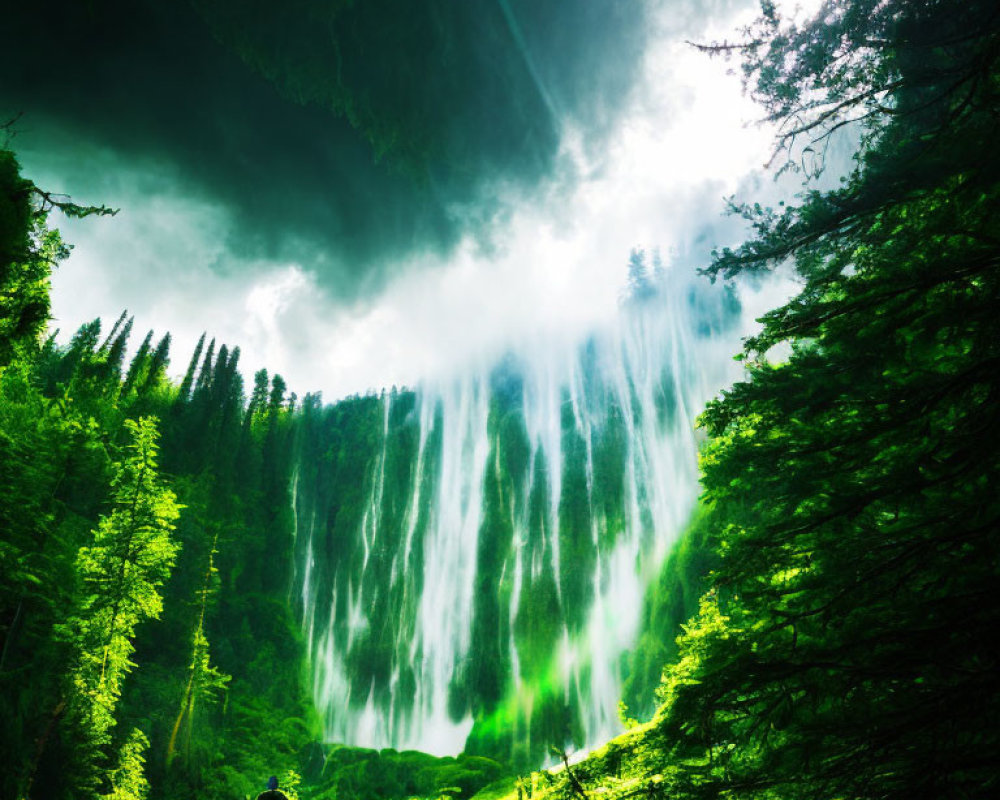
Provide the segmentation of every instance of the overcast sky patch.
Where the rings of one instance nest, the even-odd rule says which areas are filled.
[[[136,315],[136,330],[174,333],[172,372],[181,372],[201,331],[240,348],[245,375],[261,367],[283,374],[297,393],[322,390],[327,398],[440,376],[545,337],[581,336],[616,315],[631,247],[658,248],[672,269],[703,267],[713,246],[737,243],[745,233],[741,221],[723,215],[725,196],[753,191],[753,199],[775,198],[790,188],[760,176],[770,152],[772,131],[747,124],[759,115],[724,61],[708,59],[683,41],[721,38],[752,19],[752,2],[660,2],[638,38],[626,19],[615,21],[640,51],[636,65],[612,66],[603,90],[581,95],[581,75],[559,72],[567,63],[580,74],[592,67],[570,41],[565,59],[545,52],[525,67],[532,81],[550,81],[548,105],[563,107],[558,147],[546,153],[529,181],[520,167],[501,168],[506,150],[484,150],[499,166],[458,186],[456,172],[422,183],[371,161],[352,166],[368,145],[333,115],[288,103],[279,87],[248,70],[238,57],[202,45],[191,58],[227,73],[190,90],[206,103],[223,77],[262,105],[246,119],[239,108],[212,107],[203,137],[160,129],[143,141],[142,114],[133,135],[115,135],[74,107],[60,112],[54,85],[51,104],[27,116],[15,143],[27,174],[46,188],[71,192],[78,201],[119,205],[123,212],[113,219],[56,222],[76,248],[54,279],[54,314],[64,337],[96,315],[112,320],[125,307]],[[261,143],[331,135],[325,143],[302,139],[303,149],[275,154],[240,173],[238,150],[218,153],[219,165],[203,161],[229,137],[235,148],[245,141],[245,128],[272,112],[285,114],[289,135],[277,119],[248,152],[259,156]],[[539,35],[529,21],[513,49],[530,48]],[[161,102],[181,105],[179,87],[168,81]],[[628,77],[630,89],[615,106],[609,90]],[[583,110],[590,101],[599,124],[588,128]],[[594,34],[582,24],[580,38]]]

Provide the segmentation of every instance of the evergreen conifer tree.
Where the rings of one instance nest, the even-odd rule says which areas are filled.
[[[148,370],[139,394],[147,395],[157,381],[161,379],[169,363],[169,352],[171,341],[171,336],[169,332],[162,337],[154,351]]]
[[[46,210],[31,202],[37,190],[34,184],[22,177],[18,163],[12,152],[0,146],[0,371],[13,359],[18,348],[25,345],[37,348],[39,339],[49,318],[49,278],[52,268],[68,255],[69,251],[56,232],[45,228]]]
[[[84,746],[80,754],[82,789],[93,793],[98,790],[98,776],[92,772],[96,753],[106,753],[115,723],[115,711],[126,675],[134,666],[130,659],[136,626],[144,620],[158,618],[163,605],[159,590],[169,575],[179,547],[171,536],[179,511],[174,493],[162,486],[157,473],[157,433],[154,419],[146,418],[125,421],[125,426],[132,440],[113,480],[114,509],[100,521],[92,545],[81,548],[76,565],[81,582],[78,610],[69,625],[76,652],[67,704],[68,719]],[[122,756],[133,766],[140,742],[133,734]]]
[[[128,316],[128,310],[124,309],[112,327],[99,349],[99,352],[106,354],[110,349],[113,342],[125,323]]]
[[[210,342],[205,352],[194,388],[193,397],[207,393],[211,386],[212,372],[215,354],[215,339],[213,338]]]
[[[121,386],[120,395],[123,399],[127,399],[130,392],[136,385],[139,381],[142,374],[148,367],[149,354],[151,346],[153,331],[149,330],[135,354],[131,362]]]
[[[196,371],[203,348],[205,343],[206,333],[202,333],[198,341],[189,363],[188,367],[182,380],[178,393],[178,401],[182,403],[188,400],[194,383]]]
[[[763,318],[763,331],[746,342],[747,378],[710,404],[702,420],[713,439],[703,455],[704,484],[719,555],[712,588],[680,640],[680,657],[665,671],[659,727],[664,792],[674,798],[851,798],[976,797],[995,788],[1000,749],[1000,657],[994,633],[1000,624],[995,588],[1000,577],[1000,453],[998,423],[1000,343],[1000,163],[994,146],[1000,133],[1000,11],[994,2],[827,1],[814,21],[800,28],[784,23],[770,2],[744,45],[718,45],[718,51],[742,50],[752,90],[785,127],[781,144],[794,150],[805,139],[817,153],[842,126],[860,121],[862,145],[854,172],[836,190],[808,192],[801,206],[774,212],[754,205],[743,209],[757,232],[743,247],[719,251],[707,273],[725,277],[765,270],[791,257],[804,285],[800,294]],[[788,359],[772,364],[767,355],[778,343],[791,347]]]
[[[113,341],[108,349],[104,364],[101,371],[102,377],[106,385],[106,390],[112,394],[117,394],[121,377],[124,358],[134,321],[134,317],[129,317]]]

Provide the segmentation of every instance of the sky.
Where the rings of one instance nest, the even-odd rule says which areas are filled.
[[[771,152],[773,131],[749,124],[761,114],[743,94],[732,64],[710,59],[686,43],[725,38],[754,17],[751,0],[364,0],[291,0],[282,4],[236,0],[106,0],[100,3],[21,4],[9,14],[13,36],[0,52],[0,118],[18,117],[11,142],[26,175],[47,190],[70,193],[75,201],[120,207],[116,217],[53,221],[75,249],[53,278],[53,323],[65,341],[81,323],[99,316],[110,323],[125,307],[136,317],[135,330],[173,333],[172,373],[181,373],[201,332],[241,349],[245,375],[261,367],[281,373],[296,392],[322,391],[326,399],[442,376],[547,338],[579,337],[617,314],[631,248],[659,249],[670,269],[703,267],[713,246],[737,243],[745,233],[738,220],[723,215],[726,196],[773,200],[796,189],[762,169]],[[783,4],[809,12],[816,1]]]

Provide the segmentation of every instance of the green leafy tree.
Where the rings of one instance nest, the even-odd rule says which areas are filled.
[[[114,341],[120,333],[128,318],[128,310],[124,309],[105,338],[99,349],[101,353],[106,354],[110,349]]]
[[[122,399],[127,399],[130,393],[143,376],[144,371],[148,368],[148,363],[153,333],[151,329],[144,338],[130,364],[120,389],[120,395]]]
[[[102,375],[108,386],[108,390],[114,394],[118,393],[125,353],[127,348],[135,318],[130,316],[125,323],[114,337],[107,349],[102,371]]]
[[[159,341],[150,360],[146,374],[139,392],[140,396],[148,396],[155,386],[163,380],[166,369],[169,364],[169,355],[171,340],[171,336],[168,331]]]
[[[45,228],[46,212],[34,203],[37,190],[32,182],[21,177],[18,164],[12,151],[0,148],[0,370],[11,361],[17,348],[26,344],[36,346],[49,317],[49,277],[54,266],[68,255],[69,250],[56,232]]]
[[[190,392],[194,384],[195,375],[199,361],[204,345],[206,335],[204,332],[199,339],[180,387],[178,395],[178,402],[184,402],[189,398]]]
[[[266,368],[256,371],[254,378],[254,387],[251,396],[249,406],[247,412],[247,424],[259,415],[263,414],[267,406],[269,378]]]
[[[211,700],[224,691],[232,677],[222,673],[211,664],[208,641],[205,631],[206,616],[217,579],[217,569],[215,565],[216,548],[218,543],[218,529],[217,527],[210,547],[203,585],[199,591],[198,618],[192,638],[192,654],[186,683],[177,716],[172,727],[166,753],[166,764],[169,768],[178,754],[178,742],[182,729],[186,725],[188,744],[194,721],[194,711],[199,700]]]
[[[0,795],[17,797],[23,789],[36,754],[35,742],[44,733],[48,722],[46,712],[59,702],[63,673],[69,661],[68,645],[52,635],[53,627],[65,621],[72,608],[75,553],[89,532],[88,520],[81,517],[102,502],[107,479],[107,462],[95,423],[76,414],[72,406],[48,400],[38,390],[39,380],[31,362],[20,356],[0,373],[0,585],[0,713],[6,722],[0,732],[0,748],[8,762],[0,783]]]
[[[304,680],[300,631],[286,603],[291,527],[287,497],[294,420],[281,380],[272,404],[267,379],[255,414],[245,413],[238,349],[199,345],[183,387],[175,388],[163,376],[170,348],[167,334],[153,352],[148,336],[122,379],[129,318],[126,312],[104,337],[99,319],[83,326],[67,347],[50,336],[40,348],[38,338],[48,314],[48,273],[38,220],[54,208],[82,217],[85,211],[22,180],[11,157],[7,162],[18,202],[0,210],[0,243],[17,256],[3,262],[3,312],[0,329],[9,359],[0,370],[0,688],[1,748],[9,763],[0,778],[0,796],[33,798],[241,796],[251,791],[246,775],[265,773],[276,764],[294,764],[318,731]],[[172,486],[189,509],[176,531],[178,501],[161,480],[156,430],[147,413],[165,416],[162,454]],[[168,771],[165,746],[180,712],[174,767]],[[37,281],[28,287],[23,266],[37,267]],[[244,484],[239,475],[245,457],[253,480]],[[126,450],[120,464],[110,462],[120,443]],[[262,471],[266,443],[269,449],[266,491]],[[36,313],[19,313],[37,295]],[[226,704],[208,703],[226,688]],[[253,576],[251,591],[242,591],[245,576]],[[141,623],[162,616],[157,625]]]
[[[143,620],[158,618],[163,606],[159,589],[170,574],[179,546],[170,536],[180,512],[173,493],[161,485],[157,472],[157,433],[154,419],[144,418],[137,421],[127,420],[125,426],[132,439],[125,459],[120,464],[112,483],[114,510],[100,520],[92,545],[80,549],[76,567],[81,583],[81,595],[77,615],[69,623],[77,654],[67,706],[71,722],[93,750],[102,750],[108,746],[125,677],[134,666],[131,658],[136,627]],[[125,745],[132,748],[132,755],[122,754],[134,762],[139,742],[134,737]],[[98,783],[93,777],[88,782],[92,792]],[[87,753],[90,764],[94,754]]]
[[[725,277],[768,269],[791,257],[804,285],[798,296],[763,317],[763,331],[746,343],[748,378],[709,405],[702,422],[713,438],[703,455],[704,484],[720,560],[710,592],[680,641],[680,654],[665,674],[659,723],[664,792],[674,797],[972,797],[995,786],[1000,749],[996,631],[1000,618],[995,592],[1000,526],[996,364],[1000,363],[1000,223],[1000,168],[993,144],[1000,133],[1000,14],[994,2],[862,2],[826,2],[816,19],[800,28],[786,25],[769,2],[747,44],[718,46],[716,50],[742,50],[751,87],[783,128],[782,148],[821,147],[845,123],[860,123],[863,143],[854,172],[834,191],[809,191],[800,206],[777,213],[755,206],[743,208],[756,233],[743,247],[719,252],[707,273]],[[781,343],[791,349],[786,361],[771,364],[766,355]]]
[[[149,747],[149,740],[141,730],[134,728],[119,752],[119,761],[117,767],[110,772],[109,779],[111,791],[101,796],[107,800],[146,800],[149,793],[149,784],[144,772],[145,755]]]
[[[51,395],[67,392],[81,365],[91,360],[96,350],[101,330],[101,320],[98,318],[81,326],[72,338],[68,348],[58,348],[54,343],[43,352],[39,365],[46,392]]]
[[[193,390],[195,398],[209,391],[212,379],[215,347],[215,339],[213,338],[210,342],[203,358],[196,383]]]

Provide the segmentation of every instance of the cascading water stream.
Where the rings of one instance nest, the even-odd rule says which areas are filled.
[[[690,515],[698,493],[695,416],[710,397],[739,374],[731,358],[742,330],[739,308],[728,291],[667,274],[654,297],[625,305],[615,323],[583,340],[515,350],[495,366],[406,392],[350,399],[325,409],[311,408],[295,480],[301,615],[310,654],[314,696],[330,741],[450,753],[467,748],[530,762],[551,743],[595,744],[617,733],[623,657],[636,642],[644,592]]]

